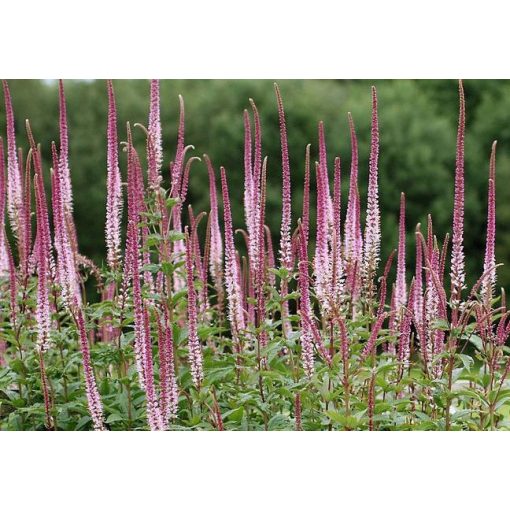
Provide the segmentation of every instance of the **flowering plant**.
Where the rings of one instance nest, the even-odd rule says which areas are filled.
[[[275,163],[264,156],[261,119],[254,100],[244,112],[244,191],[240,196],[229,189],[228,176],[234,169],[216,168],[208,155],[203,155],[209,186],[210,210],[196,213],[188,196],[189,173],[202,161],[185,142],[185,111],[182,96],[174,159],[165,167],[158,80],[151,82],[148,125],[130,124],[120,145],[113,82],[107,82],[108,103],[106,180],[105,265],[99,269],[79,250],[79,234],[73,221],[73,198],[64,86],[59,83],[60,141],[48,148],[39,146],[27,120],[25,147],[16,131],[8,83],[3,83],[7,129],[6,152],[0,138],[0,428],[8,430],[130,430],[139,429],[162,430],[481,430],[510,428],[508,383],[510,321],[504,292],[496,294],[496,141],[492,146],[488,167],[487,228],[483,268],[473,288],[466,288],[464,241],[464,170],[465,102],[463,87],[459,82],[459,107],[451,249],[448,234],[440,240],[429,216],[426,228],[416,225],[414,246],[406,246],[406,194],[394,208],[399,213],[398,247],[381,265],[381,216],[379,204],[379,132],[377,91],[371,88],[372,111],[367,203],[363,221],[359,187],[358,142],[354,119],[348,114],[351,148],[349,185],[344,217],[342,203],[342,163],[336,156],[332,174],[324,124],[319,121],[316,144],[303,145],[305,172],[302,209],[292,212],[292,190],[301,185],[292,180],[284,105],[279,87],[275,84],[282,162]],[[281,167],[281,229],[277,255],[266,219],[267,173]],[[232,217],[232,200],[243,201],[245,218]],[[90,303],[86,290],[92,280],[101,298]],[[43,168],[41,153],[51,150],[52,169]],[[405,258],[410,249],[415,250],[415,267],[411,272]],[[146,154],[136,151],[134,139],[142,136]],[[309,209],[315,205],[317,222],[311,226]],[[119,149],[124,150],[127,168],[121,168]],[[317,148],[318,160],[312,165],[312,147]],[[51,183],[49,208],[45,180]],[[390,276],[396,258],[396,280]]]

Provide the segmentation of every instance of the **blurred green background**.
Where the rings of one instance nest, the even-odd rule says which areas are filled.
[[[360,151],[360,190],[365,208],[371,109],[370,86],[375,84],[378,90],[381,141],[380,164],[380,196],[382,212],[383,258],[396,246],[399,193],[404,190],[407,196],[408,234],[411,243],[416,222],[426,223],[427,213],[433,214],[436,232],[442,238],[451,228],[456,133],[458,113],[458,90],[456,80],[281,80],[279,84],[286,109],[293,188],[293,218],[300,216],[305,146],[311,142],[313,159],[317,157],[317,122],[324,120],[331,177],[334,157],[340,154],[343,168],[344,212],[346,203],[350,154],[347,112],[352,112],[357,128]],[[209,154],[216,168],[226,166],[230,181],[235,227],[243,227],[242,203],[243,185],[243,109],[249,108],[248,98],[254,98],[261,115],[263,134],[263,154],[269,156],[267,220],[276,236],[279,230],[281,182],[280,145],[277,110],[272,80],[166,80],[161,82],[161,103],[165,162],[163,172],[168,179],[168,164],[174,158],[178,116],[178,94],[183,94],[186,107],[186,143],[195,145],[194,155]],[[466,161],[466,245],[468,282],[475,281],[481,272],[485,237],[487,176],[490,147],[493,140],[498,139],[497,176],[497,260],[506,264],[510,256],[510,233],[506,228],[510,215],[510,81],[468,80],[464,82],[467,104]],[[101,264],[104,256],[104,235],[106,160],[106,85],[103,80],[79,81],[65,80],[70,138],[70,159],[75,202],[75,215],[81,252]],[[58,93],[56,80],[10,80],[10,86],[16,118],[18,145],[27,148],[23,119],[30,119],[36,140],[41,143],[47,169],[51,140],[58,140]],[[149,82],[141,80],[114,80],[119,118],[119,140],[125,140],[125,122],[147,124]],[[196,212],[210,209],[205,164],[198,164],[192,168],[189,197]],[[499,285],[510,284],[510,268],[505,265],[499,270]],[[144,138],[141,130],[135,130],[136,142],[144,155]],[[0,131],[5,138],[5,110],[1,102]],[[125,177],[125,156],[121,155],[121,169]],[[408,262],[411,267],[414,253],[409,253]]]

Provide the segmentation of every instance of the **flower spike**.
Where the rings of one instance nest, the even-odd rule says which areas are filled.
[[[117,115],[114,91],[112,81],[108,80],[108,113],[107,136],[107,201],[106,234],[107,260],[109,265],[112,270],[117,267],[119,262],[121,238],[121,222],[123,205],[122,200],[121,176],[119,167],[118,154],[117,121]]]
[[[451,263],[451,297],[454,310],[455,321],[456,323],[457,310],[460,300],[461,294],[465,281],[465,271],[464,248],[463,244],[464,236],[464,147],[465,125],[465,101],[462,81],[459,81],[459,114],[457,138],[454,203],[453,216],[453,229]]]
[[[379,134],[378,116],[377,105],[377,95],[375,87],[372,87],[372,108],[371,141],[369,165],[369,177],[365,234],[364,265],[363,267],[366,280],[372,280],[378,267],[380,252],[381,235],[378,182]]]
[[[495,187],[496,155],[496,150],[497,142],[493,141],[490,159],[489,172],[488,198],[487,225],[486,244],[484,262],[484,271],[487,275],[484,280],[481,291],[486,300],[491,300],[496,281],[495,237],[496,229],[496,191]]]

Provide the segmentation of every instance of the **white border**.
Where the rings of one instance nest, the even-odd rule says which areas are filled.
[[[397,509],[463,508],[505,508],[497,504],[507,500],[506,490],[508,475],[506,465],[510,450],[507,433],[443,433],[439,432],[383,433],[281,433],[277,432],[257,433],[182,432],[168,433],[44,433],[3,433],[0,469],[2,508],[75,509],[152,509],[161,508],[274,510],[285,509]]]
[[[0,73],[2,78],[149,78],[399,78],[508,77],[507,10],[504,2],[458,0],[398,1],[256,0],[192,0],[170,1],[140,0],[72,2],[68,0],[8,1],[1,6]],[[508,433],[391,433],[175,433],[165,434],[121,433],[0,433],[0,499],[2,508],[102,509],[207,508],[280,509],[437,508],[505,508],[497,503],[506,499]]]
[[[0,66],[2,77],[47,78],[219,78],[439,78],[508,77],[508,3],[496,0],[430,0],[419,2],[408,0],[259,0],[251,2],[244,0],[125,0],[121,1],[97,0],[74,2],[67,0],[12,0],[1,5]]]

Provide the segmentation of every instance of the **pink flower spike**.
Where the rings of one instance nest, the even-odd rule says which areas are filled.
[[[184,101],[181,95],[179,95],[179,101],[180,111],[178,133],[176,151],[176,153],[173,166],[171,168],[171,188],[174,194],[178,194],[181,187],[182,170],[184,158],[184,153],[185,145],[184,147],[185,127],[185,116]]]
[[[403,313],[403,317],[400,325],[398,351],[398,361],[402,363],[405,368],[409,366],[410,358],[410,341],[412,318],[412,311],[414,308],[414,300],[415,296],[414,285],[414,281],[413,281],[410,288],[409,297],[407,308]]]
[[[132,239],[131,270],[133,290],[134,331],[135,329],[134,343],[135,357],[140,385],[145,392],[147,412],[147,420],[151,430],[163,430],[165,427],[163,417],[160,410],[155,388],[151,336],[148,313],[142,293],[140,271],[139,235],[137,223],[131,220],[129,226],[131,232],[128,236]]]
[[[59,79],[59,118],[60,140],[59,164],[61,168],[62,176],[62,195],[66,216],[71,215],[73,210],[73,202],[71,181],[69,163],[69,154],[68,131],[66,107],[66,103],[64,91],[63,81]]]
[[[459,114],[457,138],[455,182],[454,204],[453,215],[453,229],[451,263],[451,298],[454,309],[456,309],[460,303],[461,294],[465,281],[465,266],[463,241],[464,237],[464,147],[465,125],[465,102],[462,81],[459,81]],[[454,312],[456,322],[457,311]]]
[[[303,234],[305,238],[305,242],[308,243],[309,235],[309,221],[310,199],[310,149],[311,145],[307,143],[305,154],[305,162],[304,185],[303,195],[302,216],[302,227]]]
[[[186,243],[186,266],[188,294],[188,304],[187,308],[188,318],[188,347],[189,351],[188,356],[190,362],[192,378],[196,387],[199,388],[203,379],[203,370],[202,351],[198,334],[197,298],[194,283],[193,241],[192,237],[189,232],[187,225],[185,229]]]
[[[21,258],[24,251],[24,226],[22,217],[23,205],[23,190],[21,176],[22,175],[17,156],[14,117],[10,92],[7,82],[3,80],[3,89],[5,102],[6,116],[7,142],[7,206],[8,214],[12,231],[16,237]]]
[[[209,260],[210,270],[217,292],[222,286],[223,247],[222,238],[219,222],[218,206],[215,171],[208,156],[204,153],[204,158],[207,166],[209,179],[210,211],[210,245]]]
[[[280,260],[281,266],[290,270],[291,256],[291,184],[290,169],[287,137],[284,108],[279,88],[275,82],[274,86],[277,99],[279,116],[281,144],[282,162],[282,214],[281,231]]]
[[[139,249],[138,230],[134,221],[130,220],[128,224],[125,269],[126,272],[129,262],[129,274],[133,284],[133,304],[134,326],[134,348],[135,360],[138,376],[139,384],[142,389],[146,389],[145,358],[145,331],[143,325],[143,306],[139,270]]]
[[[65,214],[65,206],[63,198],[64,184],[64,176],[57,155],[55,144],[52,142],[53,173],[52,174],[52,203],[54,226],[55,246],[57,253],[56,277],[62,290],[62,296],[64,303],[68,306],[73,302],[75,297],[79,302],[80,296],[79,284],[77,280],[76,265],[72,248],[69,238]]]
[[[107,193],[106,216],[106,234],[107,260],[111,270],[116,268],[119,262],[121,238],[122,200],[121,176],[119,167],[118,154],[117,121],[117,115],[114,91],[112,81],[108,80],[108,113],[107,136]]]
[[[372,279],[377,270],[380,254],[381,233],[378,182],[379,133],[377,103],[377,95],[375,87],[372,87],[372,110],[371,133],[371,143],[369,165],[369,176],[367,206],[365,233],[364,266],[364,274],[367,279]]]
[[[318,129],[319,145],[319,167],[321,174],[321,178],[325,188],[324,193],[326,201],[326,212],[328,225],[332,225],[333,221],[333,206],[331,197],[327,164],[327,155],[324,126],[324,122],[320,121]]]
[[[259,260],[259,243],[260,237],[259,233],[260,215],[260,194],[262,163],[262,134],[259,114],[254,101],[250,98],[250,103],[253,111],[255,131],[254,135],[255,141],[255,146],[252,175],[251,203],[249,212],[250,216],[249,220],[247,224],[250,246],[249,251],[250,272],[253,278],[257,273]]]
[[[355,262],[359,262],[357,252],[358,238],[357,225],[359,225],[359,218],[357,218],[357,212],[359,208],[357,203],[358,199],[358,145],[354,123],[351,114],[348,112],[349,125],[351,141],[351,166],[348,201],[345,224],[344,244],[345,258],[349,265],[353,265]]]
[[[328,242],[329,230],[327,208],[324,204],[327,204],[327,188],[325,182],[325,175],[320,164],[316,165],[317,189],[317,202],[316,206],[317,214],[316,242],[314,262],[315,291],[325,311],[329,311],[331,292],[331,282],[330,273],[331,269],[330,256]]]
[[[255,102],[250,98],[249,100],[253,111],[255,132],[254,131],[255,146],[253,166],[252,174],[253,176],[252,199],[252,207],[254,207],[253,214],[255,214],[255,218],[258,218],[258,212],[256,208],[256,203],[258,199],[260,191],[260,178],[262,170],[262,135],[260,117]]]
[[[497,142],[493,141],[490,159],[489,172],[488,197],[487,224],[486,244],[484,262],[484,271],[487,275],[484,279],[481,292],[485,299],[489,301],[492,297],[496,281],[495,237],[496,231],[496,191],[495,187],[496,169],[496,150]]]
[[[398,254],[397,261],[397,274],[395,298],[395,305],[398,315],[400,309],[405,306],[407,298],[406,283],[406,270],[405,266],[406,262],[406,253],[405,249],[406,236],[405,213],[405,194],[401,193],[400,206],[399,235]]]
[[[51,322],[51,315],[49,301],[49,288],[51,275],[50,270],[50,239],[45,194],[41,187],[42,177],[36,176],[34,183],[35,188],[36,204],[37,235],[36,242],[36,261],[38,274],[36,315],[37,325],[37,347],[40,352],[46,352],[50,346]]]
[[[85,386],[89,412],[92,418],[94,428],[97,432],[105,430],[103,408],[100,395],[98,390],[94,373],[91,361],[89,343],[86,332],[83,312],[80,307],[76,307],[75,316],[82,355],[84,376],[85,376]]]
[[[31,169],[32,157],[30,151],[26,162],[24,183],[23,184],[24,188],[23,192],[24,196],[23,211],[23,216],[25,246],[20,253],[20,263],[22,274],[27,276],[30,272],[29,264],[30,262],[30,250],[32,246],[32,227],[31,220],[32,216],[31,205],[31,185],[32,181],[31,174]],[[21,149],[18,150],[18,158],[21,164],[23,163],[23,154]]]
[[[333,296],[336,303],[340,303],[343,293],[344,276],[342,254],[341,235],[341,166],[340,157],[335,158],[334,182],[333,205],[333,222],[334,242],[332,242],[331,272]]]
[[[251,231],[252,227],[252,208],[253,186],[253,175],[252,152],[252,140],[250,118],[247,110],[245,109],[243,114],[244,126],[244,198],[245,220],[248,230]]]
[[[35,171],[34,183],[36,199],[36,215],[37,231],[35,247],[35,260],[37,267],[38,274],[36,315],[37,323],[37,347],[40,352],[44,352],[48,350],[50,346],[51,318],[51,314],[49,302],[49,298],[51,278],[51,271],[54,266],[51,251],[51,241],[47,205],[42,170],[41,156],[33,137],[29,122],[25,123],[34,161]]]
[[[229,195],[227,180],[225,169],[220,167],[222,190],[224,214],[225,256],[225,271],[224,269],[228,306],[228,316],[232,331],[232,338],[234,343],[234,347],[239,353],[241,345],[240,334],[245,328],[245,323],[241,288],[240,281],[240,273],[234,243],[231,209]]]
[[[150,85],[150,103],[148,124],[149,144],[151,148],[150,152],[154,155],[149,174],[150,185],[154,187],[158,185],[161,179],[160,172],[163,160],[162,139],[162,134],[160,116],[160,87],[159,80],[151,80]]]
[[[304,370],[308,378],[311,378],[314,372],[313,337],[310,326],[311,320],[311,307],[309,293],[308,259],[307,248],[307,243],[304,232],[301,227],[298,233],[298,249],[299,257],[298,268],[299,272],[298,287],[300,293],[299,306],[300,321],[302,330],[301,339],[301,357]]]
[[[340,157],[336,157],[334,164],[334,180],[333,203],[333,230],[335,234],[336,238],[337,248],[340,248],[341,234],[341,162]]]
[[[9,260],[8,251],[5,228],[5,209],[6,191],[5,174],[4,155],[3,140],[0,136],[0,277],[9,274]]]
[[[160,391],[161,411],[165,426],[166,428],[170,419],[176,417],[178,408],[178,388],[175,373],[174,351],[172,327],[169,321],[168,313],[168,309],[165,303],[163,311],[163,318],[158,313],[158,329],[160,365]]]
[[[259,214],[258,236],[259,260],[257,265],[258,271],[255,275],[255,279],[257,303],[257,326],[260,328],[264,324],[266,317],[266,304],[264,291],[265,275],[265,231],[264,227],[265,215],[266,189],[267,161],[267,157],[265,157],[263,162],[261,180]],[[267,333],[265,330],[261,330],[259,335],[260,347],[265,349],[268,340]],[[285,319],[282,316],[282,321]]]
[[[422,336],[423,316],[423,308],[424,304],[423,299],[423,252],[420,229],[420,224],[417,224],[415,235],[416,255],[414,284],[413,319],[416,326],[418,339],[423,352],[425,352],[423,349],[425,340]]]

